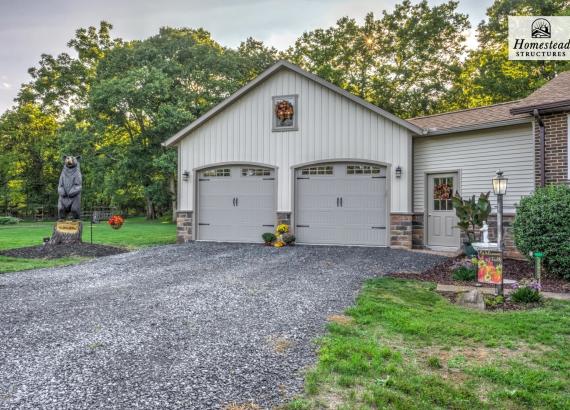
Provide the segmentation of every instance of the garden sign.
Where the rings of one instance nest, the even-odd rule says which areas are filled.
[[[500,250],[480,249],[478,252],[478,282],[499,285],[502,283],[503,267],[502,256]]]

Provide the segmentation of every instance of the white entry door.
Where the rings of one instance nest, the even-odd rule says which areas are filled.
[[[275,208],[275,178],[273,169],[252,166],[224,166],[215,168],[199,171],[198,180],[198,209],[197,238],[201,240],[243,242],[262,242],[261,235],[265,232],[273,232],[276,217]]]
[[[297,242],[311,244],[362,245],[387,246],[386,202],[386,168],[378,165],[355,163],[334,163],[304,167],[296,171],[296,198],[295,231]]]
[[[458,189],[457,185],[458,179],[456,173],[447,173],[443,174],[432,174],[428,176],[428,198],[427,196],[428,216],[427,226],[428,234],[428,245],[455,248],[459,247],[459,243],[460,233],[457,227],[457,217],[453,208],[451,199],[454,193]]]

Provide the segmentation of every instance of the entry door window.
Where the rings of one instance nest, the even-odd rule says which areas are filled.
[[[453,181],[454,183],[454,177],[435,177],[433,183],[433,209],[437,211],[449,211],[453,210],[452,203],[452,198],[454,190]]]

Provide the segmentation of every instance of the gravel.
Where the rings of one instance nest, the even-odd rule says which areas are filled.
[[[191,244],[156,247],[102,258],[80,265],[0,275],[0,408],[92,409],[97,408],[161,408],[208,409],[224,408],[227,404],[252,402],[267,409],[302,391],[304,370],[315,361],[314,338],[323,333],[327,316],[340,313],[352,303],[364,279],[394,271],[421,271],[445,259],[434,255],[381,248],[296,246],[279,249],[257,245],[196,242]]]

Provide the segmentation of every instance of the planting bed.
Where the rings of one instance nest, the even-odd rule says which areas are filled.
[[[477,282],[466,282],[454,280],[452,276],[453,272],[452,270],[455,263],[460,260],[464,259],[464,257],[459,257],[455,259],[449,259],[420,273],[394,273],[389,275],[400,278],[434,282],[442,284],[459,285],[473,285]],[[519,281],[523,279],[529,279],[533,278],[534,272],[534,266],[531,262],[523,260],[508,259],[504,259],[503,264],[505,275],[505,279],[509,279]],[[570,282],[547,273],[543,273],[541,283],[543,291],[561,293],[570,293]],[[483,286],[495,287],[493,285],[484,285]]]

